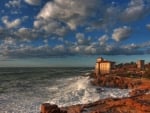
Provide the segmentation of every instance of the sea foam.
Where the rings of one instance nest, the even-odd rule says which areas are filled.
[[[88,77],[79,76],[77,77],[71,78],[64,80],[59,80],[59,83],[57,87],[57,91],[55,93],[55,97],[51,98],[51,95],[49,101],[46,101],[53,104],[56,104],[62,107],[62,106],[66,106],[78,104],[84,104],[94,102],[100,99],[111,98],[109,97],[115,98],[119,98],[128,97],[129,95],[129,91],[131,91],[127,89],[109,88],[100,88],[103,89],[102,91],[98,90],[97,91],[98,87],[94,86],[91,85],[91,79]]]
[[[52,70],[47,72],[49,73],[45,74],[42,70],[42,73],[36,72],[38,73],[33,73],[21,75],[10,75],[10,77],[4,76],[4,81],[1,84],[1,88],[5,87],[4,92],[0,93],[0,108],[2,113],[36,113],[40,111],[39,107],[42,103],[47,102],[54,104],[56,104],[59,106],[68,106],[78,104],[84,104],[94,102],[100,99],[110,98],[108,97],[117,98],[128,97],[129,95],[129,91],[131,90],[125,89],[107,88],[92,86],[91,84],[91,80],[89,77],[85,76],[70,76],[73,74],[71,72],[66,71],[63,69],[64,72],[59,74],[59,69],[56,70],[57,74],[52,71]],[[73,73],[77,73],[73,68]],[[63,76],[62,74],[66,75],[67,73],[67,76]],[[5,80],[9,80],[9,82],[5,81]],[[99,88],[103,90],[98,90]],[[51,74],[54,73],[54,75]],[[39,70],[34,70],[37,71]]]

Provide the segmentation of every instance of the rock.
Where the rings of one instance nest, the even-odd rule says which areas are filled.
[[[116,99],[109,98],[88,104],[80,105],[74,105],[62,108],[58,108],[58,106],[57,105],[53,105],[46,103],[42,104],[41,109],[41,113],[150,113],[150,91],[150,80],[142,79],[134,79],[122,77],[114,76],[103,76],[93,81],[92,82],[93,85],[108,87],[127,88],[133,89],[133,90],[130,94],[131,97],[121,98],[123,99],[115,98]],[[99,90],[101,90],[100,88]]]
[[[41,112],[39,113],[67,113],[67,111],[63,110],[60,109],[60,107],[59,109],[57,105],[53,105],[48,103],[43,103],[41,106]]]
[[[68,107],[67,110],[68,113],[81,113],[83,110],[83,106],[81,105],[75,105]]]
[[[98,78],[93,81],[92,80],[92,84],[99,86],[106,87],[121,88],[121,89],[134,88],[140,85],[141,84],[142,84],[140,80],[133,81],[132,79],[115,76],[108,75],[106,76],[102,76]]]
[[[131,93],[130,91],[130,96],[139,96],[144,94],[150,91],[150,89],[137,89],[133,90]]]

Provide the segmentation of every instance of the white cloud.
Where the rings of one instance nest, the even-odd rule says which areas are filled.
[[[61,23],[55,20],[51,19],[47,21],[46,21],[42,19],[43,20],[38,20],[34,21],[34,25],[35,29],[39,29],[43,31],[46,31],[44,32],[48,35],[54,35],[63,36],[68,32],[68,28],[65,26],[61,25]]]
[[[150,24],[147,24],[146,26],[149,31],[150,29]]]
[[[49,57],[53,56],[74,55],[85,55],[102,54],[107,55],[130,54],[143,54],[150,44],[148,43],[139,44],[139,45],[133,43],[125,45],[122,45],[125,43],[117,43],[126,39],[131,35],[132,31],[130,27],[125,26],[117,28],[113,30],[114,26],[119,25],[125,25],[123,24],[130,25],[126,22],[137,20],[142,17],[149,13],[148,9],[150,9],[150,7],[143,2],[143,0],[130,0],[129,4],[123,3],[121,4],[116,2],[111,4],[107,4],[101,0],[49,0],[43,7],[36,16],[33,24],[33,28],[19,27],[22,23],[26,26],[23,22],[30,19],[29,15],[21,18],[17,18],[13,20],[7,16],[2,17],[2,22],[7,27],[0,27],[0,37],[2,40],[0,44],[0,52],[3,56],[10,57],[17,57],[21,58],[26,57]],[[39,5],[41,2],[41,0],[24,0],[24,2],[20,0],[8,0],[10,1],[4,5],[14,13],[18,13],[16,11],[24,9],[26,7],[19,7],[23,4],[19,4],[21,3],[26,3],[30,5]],[[104,33],[104,34],[108,34],[113,31],[111,40],[108,35],[102,35],[99,39],[96,35]],[[91,36],[95,36],[93,39],[87,36],[88,32],[89,31],[94,31],[95,35],[91,32]],[[73,36],[75,33],[75,39],[68,39],[72,32]],[[70,34],[65,39],[64,37],[69,31]],[[38,41],[38,45],[32,46],[33,43],[37,43],[35,42]],[[50,45],[51,41],[55,41],[52,47]],[[150,30],[150,25],[148,24],[145,26]],[[39,42],[38,38],[43,38]],[[86,27],[87,31],[83,31]],[[104,32],[100,30],[105,30]],[[124,5],[122,6],[118,5]],[[3,13],[4,15],[4,9]],[[77,33],[82,32],[83,33]]]
[[[129,37],[132,31],[130,27],[124,26],[123,27],[117,28],[113,30],[112,39],[113,39],[118,42],[126,39]]]
[[[138,48],[138,46],[136,44],[132,43],[124,46],[122,47],[125,49],[132,50]]]
[[[5,7],[9,9],[10,10],[6,10],[4,11],[8,13],[9,12],[13,15],[21,14],[21,10],[20,10],[22,5],[21,4],[21,0],[9,0],[9,2],[5,3]]]
[[[82,45],[89,45],[91,38],[85,38],[85,37],[83,33],[78,33],[76,34],[77,44]]]
[[[3,42],[4,42],[4,44],[8,45],[12,45],[16,44],[16,40],[14,38],[10,37],[6,37]]]
[[[8,51],[11,51],[18,46],[16,44],[16,39],[15,39],[11,37],[4,37],[6,38],[1,41],[4,42],[0,44],[0,52],[2,56],[4,56],[8,57],[7,54]]]
[[[24,21],[28,19],[30,17],[28,16],[23,16],[22,19]]]
[[[104,35],[102,36],[98,39],[101,46],[104,45],[105,45],[109,38],[108,35]]]
[[[38,14],[37,13],[36,19],[34,22],[34,27],[38,29],[40,29],[46,32],[46,33],[50,33],[48,35],[49,37],[51,33],[56,35],[63,36],[63,34],[66,34],[68,30],[75,31],[77,27],[86,27],[87,33],[88,31],[99,30],[104,30],[105,33],[111,32],[112,29],[114,25],[118,22],[128,22],[136,20],[146,15],[147,13],[145,14],[146,11],[149,12],[148,9],[150,9],[150,7],[143,2],[143,0],[131,0],[128,4],[124,4],[123,3],[124,7],[120,7],[117,3],[118,2],[107,5],[102,1],[100,0],[54,0],[46,3],[45,5]],[[56,29],[55,31],[53,30]]]
[[[41,1],[42,0],[24,0],[27,4],[32,5],[40,5]]]
[[[38,33],[33,29],[27,28],[21,27],[23,28],[19,28],[18,31],[14,32],[14,34],[17,38],[18,36],[18,39],[24,41],[28,41],[26,42],[33,40],[39,36],[40,36],[40,33]]]
[[[84,54],[85,53],[86,54],[90,54],[88,55],[92,54],[96,54],[96,48],[91,45],[86,47],[85,48]]]
[[[41,58],[47,57],[60,56],[60,57],[68,55],[97,55],[101,54],[106,55],[127,55],[140,54],[144,54],[148,52],[149,52],[149,48],[150,43],[145,43],[137,45],[133,43],[125,45],[109,44],[101,45],[100,46],[98,41],[92,42],[88,45],[77,45],[73,43],[69,43],[69,41],[67,46],[63,44],[57,45],[56,44],[53,48],[49,45],[45,44],[37,46],[32,46],[25,43],[16,44],[16,40],[10,37],[9,37],[4,40],[4,43],[0,44],[0,52],[3,57],[8,58],[18,58],[43,57]],[[148,47],[147,49],[142,49],[146,47]]]
[[[48,44],[48,39],[44,39],[43,42],[46,44]]]
[[[14,28],[18,27],[21,23],[21,20],[19,18],[12,21],[10,21],[8,20],[8,16],[4,16],[3,18],[2,16],[2,21],[5,25],[7,28]]]
[[[0,34],[2,34],[4,30],[3,29],[0,25]]]
[[[19,8],[21,4],[21,0],[10,0],[9,2],[4,5],[9,8],[11,7],[15,8]]]
[[[86,18],[91,16],[95,14],[95,9],[97,9],[97,7],[100,7],[99,0],[64,0],[53,0],[55,1],[51,1],[46,4],[37,16],[38,19],[43,18],[45,20],[47,20],[52,19],[52,18],[64,23],[70,27],[70,29],[76,29],[77,26],[86,22]]]
[[[53,50],[54,52],[58,52],[59,54],[62,53],[64,54],[65,50],[65,49],[64,45],[58,45],[54,47]]]
[[[148,12],[147,12],[150,8],[150,7],[147,7],[146,4],[145,5],[143,0],[131,0],[131,1],[128,6],[124,11],[121,16],[121,19],[124,21],[128,22],[137,20],[141,18],[147,14]],[[145,13],[146,11],[147,13]]]

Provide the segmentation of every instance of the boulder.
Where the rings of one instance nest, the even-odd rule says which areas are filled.
[[[55,105],[48,103],[43,103],[41,106],[41,112],[39,113],[67,113],[67,111],[63,110],[62,110],[56,105]]]

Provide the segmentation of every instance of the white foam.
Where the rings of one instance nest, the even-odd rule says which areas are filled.
[[[97,87],[91,85],[90,81],[92,80],[88,77],[75,77],[72,79],[67,79],[62,82],[61,81],[62,85],[58,84],[60,85],[57,92],[56,91],[55,97],[51,98],[51,96],[48,102],[54,104],[56,104],[60,106],[66,106],[78,104],[82,104],[94,102],[100,99],[103,99],[111,97],[113,98],[117,98],[128,97],[129,95],[129,90],[127,89],[108,88],[103,88],[103,91],[99,92],[101,91],[97,90]],[[65,82],[64,84],[62,83]],[[62,86],[64,87],[61,87]]]
[[[129,91],[131,90],[127,90],[112,88],[103,88],[103,90],[101,91],[97,90],[97,87],[91,85],[90,81],[92,80],[88,77],[79,76],[77,77],[61,78],[57,80],[51,81],[50,86],[47,82],[46,86],[44,85],[42,85],[35,87],[32,88],[26,92],[22,91],[17,92],[18,90],[17,88],[16,91],[9,93],[10,92],[6,93],[0,95],[0,100],[1,104],[0,108],[2,113],[35,113],[39,112],[39,108],[41,104],[42,103],[47,102],[59,105],[60,106],[66,106],[78,104],[82,104],[94,102],[100,99],[111,97],[115,98],[118,97],[120,98],[129,96]]]

